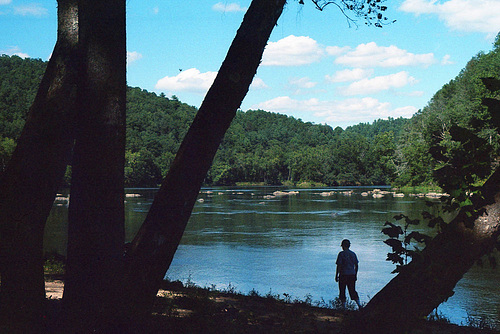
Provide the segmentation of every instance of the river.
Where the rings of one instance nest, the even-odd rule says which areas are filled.
[[[385,259],[390,248],[383,243],[386,237],[381,231],[385,221],[394,222],[393,215],[403,213],[413,218],[420,218],[422,210],[429,210],[424,199],[412,196],[398,197],[387,195],[381,198],[360,195],[369,188],[288,189],[272,187],[245,187],[219,188],[203,188],[172,264],[166,275],[168,279],[191,283],[204,287],[212,287],[246,293],[255,291],[262,295],[271,294],[296,299],[329,302],[338,296],[338,288],[334,281],[336,257],[342,240],[346,238],[351,240],[351,250],[357,253],[360,264],[357,286],[361,301],[365,303],[395,276],[390,272],[396,267]],[[500,293],[500,271],[487,267],[482,268],[475,266],[456,286],[455,295],[438,308],[438,314],[457,324],[466,324],[482,320],[500,329],[500,305],[497,300]],[[145,217],[156,193],[156,189],[127,189],[126,206],[126,239],[131,240]],[[67,220],[67,206],[64,200],[56,202],[47,223],[45,238],[45,250],[65,253]],[[293,195],[273,196],[275,191],[298,191]],[[425,231],[425,225],[416,228]]]

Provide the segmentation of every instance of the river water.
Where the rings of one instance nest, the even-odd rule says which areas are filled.
[[[201,193],[172,264],[166,275],[168,279],[192,283],[200,286],[234,290],[244,293],[255,291],[262,295],[271,294],[295,299],[330,302],[338,296],[338,288],[334,281],[336,256],[341,249],[340,242],[346,238],[351,240],[351,250],[355,251],[360,262],[357,287],[362,302],[366,302],[395,276],[390,272],[396,267],[385,259],[390,248],[382,242],[388,238],[380,232],[385,221],[394,222],[393,215],[403,213],[413,218],[421,218],[422,210],[429,210],[424,199],[410,196],[398,197],[387,195],[381,198],[360,195],[369,188],[288,189],[268,187],[206,188]],[[438,313],[456,324],[466,324],[483,320],[500,329],[500,306],[498,298],[500,294],[500,271],[487,267],[474,267],[456,286],[455,295],[437,309]],[[156,193],[156,189],[127,189],[126,208],[126,239],[131,240],[145,217]],[[67,220],[67,206],[62,200],[55,204],[46,227],[45,250],[65,253]],[[273,196],[276,190],[299,192],[293,195]],[[417,226],[419,230],[426,230],[425,226]]]

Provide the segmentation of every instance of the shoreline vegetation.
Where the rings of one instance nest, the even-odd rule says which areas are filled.
[[[430,155],[429,150],[436,145],[435,134],[455,124],[478,133],[492,145],[491,158],[498,156],[500,144],[499,139],[491,134],[495,129],[481,103],[482,97],[489,97],[480,78],[496,76],[500,45],[496,40],[491,51],[487,53],[482,52],[472,59],[456,78],[439,90],[427,105],[410,119],[398,118],[379,119],[370,123],[362,123],[344,128],[306,122],[299,119],[262,110],[239,110],[221,145],[205,180],[205,184],[211,186],[281,185],[299,188],[352,185],[379,185],[384,184],[402,187],[402,192],[426,192],[413,189],[420,185],[437,190],[436,182],[433,176],[435,169],[441,165]],[[175,95],[169,98],[137,87],[127,87],[127,138],[125,158],[125,182],[128,187],[154,187],[162,182],[198,109],[181,102]],[[4,169],[10,158],[23,125],[28,109],[34,98],[47,63],[36,59],[0,56],[0,75],[2,79],[0,105],[0,126],[3,130],[0,136],[0,170]],[[66,185],[71,184],[71,168],[68,167],[64,180]],[[446,131],[444,143],[458,145]],[[472,118],[469,114],[470,109],[479,111]]]
[[[281,295],[269,293],[262,295],[253,290],[247,295],[241,294],[231,285],[223,290],[216,290],[215,287],[201,288],[188,281],[188,283],[164,281],[158,293],[150,321],[141,328],[141,333],[302,333],[344,333],[349,330],[349,324],[355,322],[358,311],[353,304],[348,304],[346,309],[342,309],[337,299],[328,301],[313,301],[307,295],[305,300],[294,299],[288,294]],[[447,319],[434,314],[426,320],[422,319],[411,333],[457,333],[500,333],[487,324],[470,321],[464,325],[451,324]],[[47,328],[50,333],[57,332],[58,322],[58,311],[60,307],[64,284],[63,276],[59,273],[46,274],[46,290],[48,310],[47,319]]]
[[[412,188],[419,185],[436,185],[434,171],[442,165],[429,152],[439,144],[456,152],[466,152],[467,148],[452,136],[449,129],[455,126],[470,130],[491,145],[488,156],[494,161],[500,150],[500,137],[491,135],[497,133],[497,127],[482,103],[483,99],[493,97],[480,78],[499,76],[500,34],[488,52],[479,51],[456,76],[437,91],[427,105],[409,118],[395,118],[380,119],[343,128],[308,122],[288,116],[263,110],[238,110],[229,130],[226,134],[205,180],[206,185],[269,184],[302,187],[373,184],[386,184]],[[127,137],[125,157],[125,182],[128,187],[154,187],[162,182],[198,109],[181,101],[175,96],[168,97],[136,87],[127,87]],[[34,99],[47,64],[43,60],[1,55],[0,60],[0,117],[0,171],[7,165],[25,121],[26,115]],[[64,179],[66,186],[70,184],[72,168],[68,168]]]

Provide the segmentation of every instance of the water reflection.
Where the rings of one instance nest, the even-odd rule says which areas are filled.
[[[352,248],[357,254],[360,261],[360,268],[358,285],[361,300],[366,302],[392,278],[393,265],[385,260],[389,249],[383,242],[386,238],[381,232],[384,221],[393,221],[393,215],[404,213],[412,218],[420,218],[422,210],[429,210],[423,199],[406,197],[398,198],[387,196],[380,198],[361,196],[362,189],[356,189],[352,195],[337,193],[327,196],[320,195],[324,191],[330,192],[335,189],[317,189],[301,190],[295,195],[270,197],[277,188],[265,187],[256,187],[241,189],[229,189],[221,188],[205,189],[196,205],[170,269],[166,275],[171,279],[189,280],[201,286],[224,288],[230,285],[245,294],[254,289],[260,293],[288,294],[296,298],[310,296],[315,300],[331,300],[339,294],[334,280],[336,255],[340,250],[340,241],[346,237],[352,241]],[[500,319],[497,298],[500,288],[497,284],[500,275],[497,270],[473,268],[457,286],[455,295],[438,309],[455,324],[465,322],[468,315],[475,317],[487,317],[498,324]],[[126,198],[126,238],[131,240],[148,212],[156,191],[148,189],[131,189],[127,191],[141,196]],[[59,206],[52,211],[46,231],[46,249],[64,253],[66,238],[67,207]],[[425,231],[426,226],[419,226],[418,230]]]

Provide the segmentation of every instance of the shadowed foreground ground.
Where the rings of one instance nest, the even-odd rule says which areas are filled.
[[[193,286],[185,287],[179,282],[166,283],[160,291],[154,309],[154,314],[151,321],[146,328],[141,328],[141,333],[273,333],[350,333],[344,327],[348,320],[356,317],[357,311],[346,311],[333,309],[334,305],[326,305],[315,306],[308,302],[292,300],[286,296],[282,297],[273,295],[261,296],[255,294],[243,295],[229,291],[222,292]],[[435,333],[445,334],[454,333],[458,334],[467,333],[500,333],[496,331],[453,325],[442,321],[422,321],[419,326],[411,333]],[[62,280],[47,280],[46,285],[47,298],[49,298],[49,323],[57,323],[57,311],[62,296],[63,284]]]

